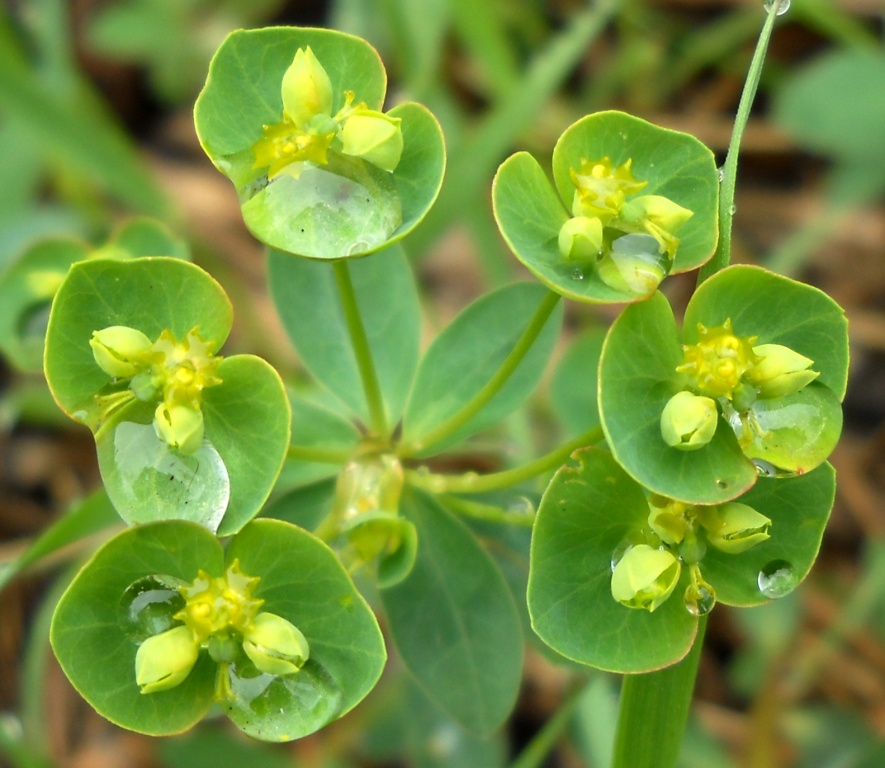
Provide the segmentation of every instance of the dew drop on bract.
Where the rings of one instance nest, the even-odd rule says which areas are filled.
[[[633,539],[633,537],[628,536],[621,540],[612,552],[610,559],[610,566],[612,573],[614,571],[620,561],[624,556],[636,543]]]
[[[290,741],[312,733],[335,719],[341,711],[343,699],[341,688],[321,665],[310,659],[298,673],[280,676],[260,672],[246,659],[228,666],[230,699],[218,702],[229,718],[248,735],[270,741]]]
[[[652,294],[669,271],[672,265],[668,254],[660,252],[657,240],[649,234],[627,234],[613,241],[611,249],[597,264],[597,270],[603,282],[610,287],[636,298],[644,297]]]
[[[757,475],[761,477],[775,477],[779,474],[777,468],[772,464],[761,459],[753,459],[752,462],[756,469]]]
[[[215,447],[207,440],[192,454],[184,454],[171,448],[156,435],[153,425],[122,421],[96,437],[100,469],[109,497],[121,516],[129,523],[144,523],[158,520],[179,519],[200,523],[213,532],[217,530],[227,508],[230,496],[230,483],[227,468]]]
[[[702,581],[696,584],[690,584],[686,589],[683,596],[683,601],[686,608],[691,615],[700,617],[709,614],[715,605],[716,601],[716,596],[714,588],[705,582]]]
[[[760,592],[765,596],[772,599],[783,597],[795,589],[799,580],[792,565],[785,560],[775,560],[764,566],[760,571],[757,578],[757,582]]]
[[[535,514],[535,507],[531,500],[525,496],[518,496],[507,503],[506,511],[511,515],[529,518]]]
[[[722,166],[718,170],[718,179],[719,183],[723,183],[725,176],[725,170]]]
[[[173,577],[156,575],[144,577],[135,581],[124,591],[119,604],[118,617],[120,625],[128,637],[135,643],[140,643],[148,638],[166,631],[178,623],[172,618],[184,605],[184,599],[178,591],[179,581]]]
[[[263,185],[255,185],[243,193],[242,209],[245,222],[254,235],[264,242],[278,249],[310,258],[334,259],[365,252],[383,245],[402,222],[402,208],[393,175],[361,160],[330,156],[330,164],[322,167],[307,163],[292,163]]]
[[[571,273],[571,279],[577,281],[583,280],[585,276],[584,271],[580,268],[574,268]]]
[[[763,0],[763,6],[766,12],[769,12],[774,5],[777,4],[776,15],[780,16],[785,14],[789,9],[791,4],[791,0]]]

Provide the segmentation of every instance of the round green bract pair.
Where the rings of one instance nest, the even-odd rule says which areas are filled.
[[[256,514],[268,496],[284,460],[290,438],[290,406],[278,374],[264,360],[245,354],[220,359],[216,356],[231,329],[232,305],[218,283],[200,268],[177,259],[158,257],[126,261],[96,259],[74,264],[58,291],[52,306],[46,338],[45,371],[50,390],[63,411],[94,431],[100,468],[107,492],[121,516],[130,524],[169,519],[185,519],[198,522],[223,536],[236,532]],[[137,369],[100,341],[131,347],[133,337],[163,348],[173,357],[196,341],[211,363],[213,385],[202,390],[195,401],[181,395],[182,387],[155,388],[148,370],[126,378]]]
[[[313,536],[288,523],[261,519],[248,525],[230,541],[225,552],[216,538],[202,526],[186,521],[159,522],[127,529],[104,545],[78,574],[61,599],[54,615],[49,639],[63,670],[80,694],[104,717],[127,729],[158,736],[181,732],[195,725],[215,703],[238,727],[255,738],[271,741],[289,741],[310,734],[353,708],[376,684],[386,661],[385,643],[373,614],[330,549]],[[251,598],[260,603],[262,616],[276,617],[269,630],[260,620],[246,642],[269,638],[272,644],[289,643],[279,628],[298,627],[310,656],[298,669],[274,666],[265,649],[249,647],[247,652],[209,646],[184,659],[185,667],[177,678],[142,692],[136,678],[136,659],[145,643],[159,637],[162,647],[178,653],[184,625],[177,617],[183,604],[179,588],[194,582],[202,573],[217,579],[228,569],[251,576]],[[189,654],[194,650],[192,639],[184,638]],[[278,675],[257,668],[252,657],[266,670],[280,671]]]
[[[277,28],[232,32],[221,45],[211,63],[207,82],[195,105],[195,123],[200,142],[212,162],[236,187],[246,224],[255,237],[271,247],[295,255],[324,260],[367,255],[400,240],[422,220],[439,193],[445,165],[445,150],[440,126],[426,107],[407,102],[382,113],[387,76],[377,52],[362,39],[327,29]]]
[[[541,282],[570,299],[597,303],[633,302],[648,297],[667,274],[689,271],[707,262],[714,252],[718,237],[718,174],[713,153],[693,136],[662,128],[621,112],[609,111],[587,115],[566,130],[555,145],[552,166],[555,190],[539,163],[527,151],[514,154],[501,165],[493,183],[493,202],[497,223],[512,252]]]
[[[602,425],[614,457],[635,480],[653,492],[691,504],[717,504],[734,499],[753,486],[760,475],[803,475],[824,462],[838,441],[842,426],[841,401],[845,394],[848,360],[847,324],[842,309],[822,291],[756,267],[738,265],[724,269],[703,283],[688,302],[681,334],[666,298],[660,294],[627,308],[611,326],[604,345],[599,368],[599,406]],[[818,376],[794,392],[780,396],[748,398],[745,404],[729,391],[730,400],[718,393],[679,394],[691,390],[693,379],[685,370],[685,348],[697,344],[703,330],[722,327],[728,320],[737,338],[753,339],[754,350],[785,348],[811,361]],[[674,447],[675,433],[690,421],[700,444]],[[711,423],[711,408],[719,410]]]
[[[648,527],[649,501],[646,491],[621,468],[611,453],[597,447],[577,450],[569,464],[558,471],[545,492],[533,529],[527,599],[533,628],[542,640],[559,653],[575,661],[618,673],[639,673],[661,668],[679,661],[691,648],[698,627],[699,599],[710,599],[732,606],[749,607],[786,594],[803,580],[816,558],[835,495],[835,471],[826,463],[806,475],[784,478],[763,478],[740,499],[741,510],[725,505],[725,516],[755,510],[754,521],[766,518],[772,522],[766,536],[757,535],[751,546],[708,547],[698,560],[704,581],[694,579],[695,557],[681,557],[681,568],[674,554],[634,542],[636,533]],[[639,594],[635,584],[627,588],[622,580],[612,588],[613,571],[630,546],[638,550],[655,579],[648,579],[649,594]],[[633,595],[638,601],[632,608],[616,600],[613,590],[626,600]],[[773,574],[780,580],[779,591],[772,589]]]

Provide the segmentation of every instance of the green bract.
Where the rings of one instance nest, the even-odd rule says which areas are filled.
[[[755,605],[790,592],[806,575],[816,557],[834,497],[835,474],[828,464],[805,475],[787,478],[763,478],[741,498],[740,510],[725,504],[720,513],[728,533],[734,533],[747,517],[755,527],[765,518],[772,520],[768,539],[760,536],[743,550],[737,545],[727,552],[712,546],[705,551],[681,547],[682,568],[677,584],[661,583],[653,612],[645,605],[626,606],[614,598],[613,571],[637,548],[646,556],[654,551],[640,540],[649,536],[649,501],[643,488],[623,471],[609,452],[590,447],[573,454],[574,465],[560,468],[545,492],[533,531],[528,592],[528,604],[534,630],[552,649],[573,660],[607,670],[627,673],[649,671],[677,662],[690,649],[697,627],[697,614],[706,612],[714,600],[736,606]],[[651,563],[652,577],[673,565],[668,554],[661,564]],[[692,582],[695,568],[704,574],[699,584]]]
[[[842,309],[819,290],[755,267],[732,266],[705,281],[688,302],[681,337],[666,299],[661,295],[627,308],[611,327],[600,362],[600,415],[613,455],[635,479],[654,492],[690,503],[713,504],[736,498],[754,484],[758,474],[804,474],[825,461],[839,437],[842,421],[840,403],[845,391],[848,356],[847,326]],[[718,401],[719,417],[715,432],[704,444],[673,447],[676,439],[671,401],[685,390]],[[778,378],[764,378],[770,366],[761,364],[770,345],[780,345],[812,361],[817,377],[805,376],[798,391]],[[716,374],[698,388],[698,366],[705,367],[706,359],[694,365],[699,337],[714,335],[733,348]],[[757,363],[763,379],[753,384],[753,371]],[[802,367],[791,355],[787,367]]]
[[[285,522],[264,520],[251,523],[231,540],[226,555],[216,538],[203,527],[184,521],[160,522],[128,529],[104,545],[80,572],[61,599],[53,619],[50,640],[60,664],[75,687],[100,714],[125,728],[153,735],[175,734],[196,724],[215,702],[246,734],[269,741],[287,741],[307,735],[349,711],[371,690],[381,673],[386,656],[382,637],[374,616],[331,551],[311,535]],[[193,617],[203,615],[198,603],[184,597],[195,581],[221,578],[225,571],[249,576],[245,591],[256,606],[257,616],[240,630],[235,619],[223,643],[208,634],[194,646]]]
[[[284,459],[289,440],[289,405],[279,376],[264,360],[243,354],[223,359],[216,355],[231,329],[231,306],[221,287],[207,274],[192,264],[170,258],[146,258],[132,261],[96,259],[74,265],[60,287],[52,307],[46,340],[45,367],[47,382],[62,410],[90,428],[95,436],[100,468],[109,496],[123,518],[131,524],[166,519],[193,519],[222,534],[234,533],[253,517],[267,498]],[[174,369],[167,368],[189,347],[207,356],[207,388],[194,391],[189,382],[200,376],[187,359]],[[164,378],[158,383],[156,369],[144,355],[154,361],[159,354]],[[145,342],[154,345],[145,353]]]
[[[401,239],[421,221],[438,194],[446,161],[441,131],[434,117],[420,104],[404,103],[382,113],[387,76],[375,50],[362,40],[343,33],[323,29],[277,28],[232,32],[220,47],[211,64],[208,80],[195,106],[195,122],[201,144],[218,169],[235,184],[247,226],[259,240],[284,252],[323,260],[366,255]]]
[[[589,302],[626,302],[648,297],[667,274],[687,271],[700,266],[712,256],[717,240],[718,177],[713,154],[693,136],[658,127],[621,112],[601,112],[585,117],[563,132],[553,152],[554,190],[539,163],[525,151],[511,156],[498,170],[492,191],[497,222],[511,250],[542,282],[566,297]]]

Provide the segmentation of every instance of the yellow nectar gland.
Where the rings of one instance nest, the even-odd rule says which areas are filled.
[[[285,118],[281,123],[263,126],[262,138],[252,148],[254,158],[253,169],[266,168],[268,177],[272,178],[288,165],[297,161],[309,161],[319,165],[328,164],[327,153],[332,141],[335,137],[335,132],[327,133],[316,133],[299,127]]]
[[[195,326],[186,336],[183,342],[178,342],[167,328],[153,345],[154,361],[151,373],[155,385],[162,390],[164,403],[170,407],[174,405],[185,405],[199,410],[202,390],[222,383],[216,372],[222,357],[213,355],[209,350],[215,343],[203,340]]]
[[[757,337],[738,337],[733,332],[731,320],[727,319],[721,326],[710,328],[698,324],[699,340],[697,344],[683,346],[684,362],[676,368],[677,372],[687,374],[690,378],[690,386],[699,393],[715,397],[724,397],[731,399],[744,374],[759,362],[759,358],[753,351],[753,345]]]
[[[592,161],[582,158],[579,170],[571,169],[570,174],[576,189],[573,205],[573,216],[599,217],[605,225],[613,218],[618,216],[625,202],[627,196],[637,193],[648,184],[644,181],[636,181],[631,172],[632,158],[615,169],[609,157],[596,161]]]
[[[223,576],[214,578],[201,569],[192,584],[180,588],[180,592],[185,599],[185,606],[173,617],[184,623],[192,633],[195,642],[203,644],[212,636],[234,630],[242,634],[251,630],[256,614],[264,601],[251,596],[260,581],[260,577],[250,577],[240,570],[239,563],[236,559],[228,568]]]

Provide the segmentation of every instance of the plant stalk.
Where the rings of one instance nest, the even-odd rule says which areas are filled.
[[[349,269],[348,261],[344,258],[333,261],[335,277],[349,333],[369,410],[371,430],[380,438],[387,439],[389,435],[384,404],[376,369],[365,329],[360,312]]]
[[[698,631],[693,645],[687,656],[677,664],[651,673],[627,675],[623,679],[612,768],[671,768],[676,765],[688,716],[698,669],[707,617],[699,618]]]
[[[741,96],[725,162],[720,172],[720,189],[718,215],[719,223],[719,239],[713,258],[699,270],[698,285],[717,272],[729,265],[731,256],[731,243],[737,168],[741,139],[747,124],[760,79],[764,61],[781,0],[774,0],[767,12],[767,16],[758,40]]]
[[[561,298],[559,294],[548,291],[522,335],[496,372],[472,399],[465,403],[463,407],[433,429],[409,443],[402,445],[398,451],[400,458],[408,458],[443,441],[471,420],[501,389],[522,361],[540,334],[550,316]]]

